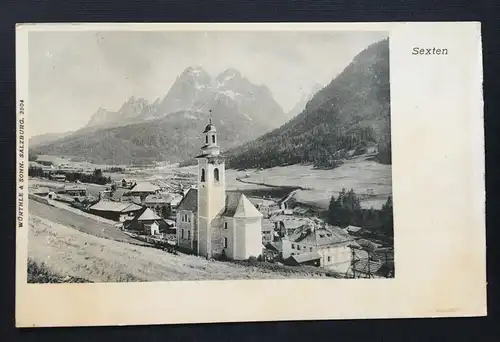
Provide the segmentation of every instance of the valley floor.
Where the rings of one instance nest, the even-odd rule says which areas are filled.
[[[344,164],[334,169],[328,170],[315,169],[310,165],[295,165],[259,170],[246,170],[242,171],[226,170],[226,176],[227,188],[236,190],[251,187],[249,183],[242,183],[238,181],[238,177],[247,182],[259,183],[274,186],[285,186],[290,187],[299,186],[307,189],[295,191],[294,198],[299,202],[323,209],[327,209],[332,195],[338,196],[339,192],[344,188],[348,190],[352,188],[361,198],[361,205],[365,208],[371,208],[380,209],[387,200],[388,196],[392,196],[392,182],[391,165],[385,165],[369,160],[364,155],[350,160],[346,160]],[[372,195],[367,195],[369,191],[373,191]]]
[[[49,220],[30,212],[29,221],[28,254],[31,265],[31,269],[43,275],[32,276],[30,280],[45,279],[74,279],[79,283],[83,279],[90,282],[136,282],[186,280],[215,280],[301,278],[311,278],[311,274],[291,273],[282,273],[251,266],[246,266],[225,262],[211,261],[195,256],[182,254],[174,255],[155,248],[139,246],[97,237]]]

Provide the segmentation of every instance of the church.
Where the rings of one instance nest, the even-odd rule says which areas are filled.
[[[180,249],[188,250],[195,254],[209,258],[217,258],[223,256],[235,260],[245,260],[252,256],[257,257],[262,254],[262,224],[263,216],[244,194],[233,192],[226,192],[225,177],[225,162],[219,147],[217,132],[211,120],[203,132],[204,144],[201,148],[201,154],[196,157],[198,165],[197,188],[191,188],[179,204],[177,210],[177,244]]]

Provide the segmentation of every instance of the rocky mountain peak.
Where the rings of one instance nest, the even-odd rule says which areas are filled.
[[[226,83],[231,83],[242,79],[242,77],[241,73],[237,70],[233,68],[228,68],[217,76],[216,79],[216,86],[220,88],[220,87],[224,87],[228,84]]]

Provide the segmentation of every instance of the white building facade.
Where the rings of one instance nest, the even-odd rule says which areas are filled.
[[[225,161],[220,152],[216,128],[210,122],[203,131],[205,143],[202,147],[202,153],[196,157],[198,164],[198,177],[196,189],[190,189],[178,206],[177,215],[177,242],[179,247],[188,249],[197,254],[208,258],[224,256],[230,259],[241,260],[247,259],[252,256],[257,257],[262,254],[262,215],[248,199],[244,194],[231,192],[226,194],[225,177]]]
[[[334,230],[334,228],[310,228],[305,228],[301,234],[296,234],[282,240],[282,258],[286,259],[293,255],[300,255],[306,253],[316,252],[321,256],[320,263],[320,267],[336,269],[342,271],[347,270],[351,263],[352,257],[352,252],[349,245],[354,242],[352,238],[342,232],[340,229]]]

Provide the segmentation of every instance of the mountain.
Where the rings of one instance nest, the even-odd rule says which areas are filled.
[[[192,109],[196,106],[201,107],[201,105],[208,101],[213,97],[212,90],[212,82],[211,77],[202,67],[189,67],[178,77],[164,98],[159,102],[157,111],[154,116],[163,116],[169,113]]]
[[[74,159],[87,161],[98,164],[128,165],[133,164],[146,164],[156,161],[164,161],[177,162],[189,159],[196,155],[203,144],[202,133],[209,120],[209,116],[206,111],[180,111],[158,119],[118,127],[114,127],[91,131],[81,131],[48,145],[40,146],[34,149],[35,153],[70,157]],[[223,149],[229,149],[247,141],[257,138],[261,133],[264,127],[242,114],[229,107],[224,103],[219,103],[213,109],[212,120],[219,132],[219,141]]]
[[[375,159],[383,163],[391,164],[390,111],[389,56],[389,46],[387,38],[370,46],[358,54],[344,70],[324,88],[314,95],[300,114],[279,128],[265,134],[256,140],[226,152],[229,167],[240,168],[270,167],[301,163],[311,163],[319,167],[334,167],[340,163],[342,159],[354,154],[361,154],[371,150],[376,152]]]
[[[235,69],[227,69],[216,77],[215,82],[215,98],[219,101],[234,102],[241,112],[263,125],[272,128],[277,128],[286,121],[287,117],[280,105],[274,99],[270,90],[264,85],[254,85],[246,78],[242,76],[240,72]]]
[[[116,112],[109,111],[101,108],[92,116],[84,130],[94,130],[98,128],[109,128],[158,119],[172,113],[183,111],[195,111],[213,109],[219,101],[225,102],[227,106],[244,114],[264,127],[265,131],[278,127],[286,121],[287,117],[266,86],[253,84],[238,71],[234,69],[226,69],[214,79],[201,67],[187,67],[176,79],[172,86],[163,99],[157,99],[154,103],[149,103],[145,99],[132,97]]]
[[[136,122],[141,121],[144,116],[148,115],[153,108],[153,106],[149,104],[147,100],[140,98],[130,97],[121,107],[118,111],[115,112],[107,110],[101,107],[92,115],[88,123],[84,128],[92,130],[107,127],[112,127],[121,126]]]
[[[303,93],[301,97],[294,107],[289,111],[286,113],[287,117],[291,119],[292,118],[301,113],[305,108],[308,102],[312,99],[315,94],[321,90],[324,86],[318,83],[316,83],[313,87],[310,93]]]
[[[30,148],[45,144],[47,144],[75,133],[72,131],[68,132],[60,133],[48,133],[34,136],[29,139],[29,146]]]
[[[149,163],[153,161],[182,161],[195,156],[201,145],[201,133],[209,120],[208,113],[212,110],[214,123],[220,131],[220,140],[222,149],[228,149],[256,138],[286,121],[286,115],[274,99],[270,91],[266,86],[253,84],[238,71],[234,69],[228,69],[213,78],[206,71],[199,67],[189,67],[180,74],[164,98],[158,99],[152,103],[142,98],[131,97],[115,112],[100,108],[94,113],[86,126],[70,135],[38,145],[32,152],[70,157],[97,163],[116,164],[134,164]]]

